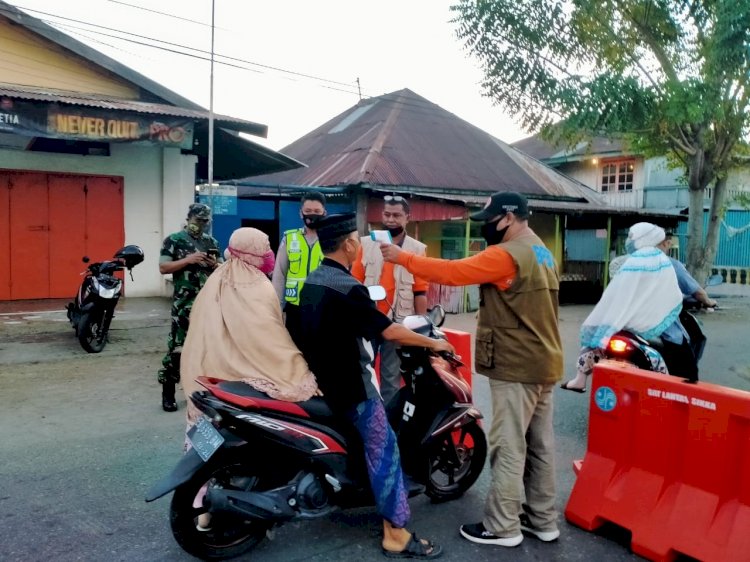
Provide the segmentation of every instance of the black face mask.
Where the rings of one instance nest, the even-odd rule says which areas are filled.
[[[315,229],[316,225],[325,215],[313,214],[303,214],[302,216],[305,226],[312,229]]]
[[[505,217],[502,217],[495,221],[484,223],[481,227],[481,233],[483,237],[487,242],[488,245],[492,245],[500,243],[509,227],[507,226],[501,230],[497,230],[497,224]]]
[[[400,226],[395,227],[391,228],[386,227],[386,228],[393,238],[400,236],[404,231],[404,227]]]

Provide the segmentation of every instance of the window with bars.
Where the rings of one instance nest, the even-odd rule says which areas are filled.
[[[614,162],[607,162],[602,165],[601,172],[601,192],[621,192],[633,190],[634,166],[635,162],[634,159]]]

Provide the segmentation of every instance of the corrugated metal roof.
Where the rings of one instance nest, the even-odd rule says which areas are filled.
[[[108,97],[99,95],[37,88],[21,87],[14,85],[0,85],[0,96],[35,101],[41,101],[120,111],[128,111],[156,115],[165,115],[177,117],[183,117],[201,121],[209,119],[209,112],[205,110],[180,107],[170,105]],[[217,124],[230,129],[244,132],[258,136],[266,137],[268,128],[264,125],[232,117],[214,114],[214,118]]]
[[[603,201],[595,191],[533,159],[528,158],[501,141],[409,90],[405,90],[364,100],[283,149],[285,153],[307,164],[307,168],[252,178],[254,183],[312,186],[407,186],[414,191],[421,188],[470,190],[477,192],[516,191],[532,196],[574,200],[584,204],[600,205]]]
[[[513,147],[534,158],[541,161],[563,161],[578,160],[585,157],[597,156],[609,154],[618,155],[627,152],[625,143],[621,140],[598,136],[570,147],[563,145],[557,145],[544,140],[537,134],[512,143]]]
[[[528,203],[530,208],[538,211],[587,213],[609,215],[635,216],[673,218],[686,221],[688,217],[682,212],[683,208],[663,209],[642,209],[618,208],[600,205],[586,205],[579,202],[548,199],[537,199],[529,198]],[[461,202],[471,207],[483,207],[487,201],[488,195],[479,195],[459,194],[428,190],[415,190],[369,187],[371,191],[390,194],[399,193],[406,195],[449,201]]]

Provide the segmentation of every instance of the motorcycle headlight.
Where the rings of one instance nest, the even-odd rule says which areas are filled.
[[[101,298],[107,299],[111,299],[115,297],[119,289],[115,288],[100,288],[98,292],[98,293]]]
[[[120,285],[119,280],[111,286],[107,286],[103,283],[100,283],[98,279],[94,277],[92,283],[95,290],[99,297],[105,299],[110,299],[114,298],[117,294],[119,290]]]

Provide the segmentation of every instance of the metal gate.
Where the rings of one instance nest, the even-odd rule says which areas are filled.
[[[109,258],[124,243],[123,182],[122,177],[75,175],[56,173],[0,170],[0,227],[3,231],[0,237],[0,300],[12,300],[72,297],[80,283],[80,272],[85,269],[80,259],[87,254],[94,262]]]

